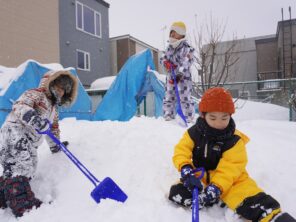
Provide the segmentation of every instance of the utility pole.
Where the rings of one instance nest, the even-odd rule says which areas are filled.
[[[291,51],[290,58],[291,56],[290,60],[291,58],[290,69],[291,74],[290,77],[292,78],[294,77],[293,62],[294,58],[293,57],[293,37],[292,22],[291,7],[292,6],[289,6],[289,10],[290,24],[290,49]]]
[[[286,78],[285,67],[285,49],[284,51],[285,46],[284,31],[284,15],[283,8],[281,8],[282,16],[282,20],[281,24],[282,28],[282,59],[283,63],[282,65],[283,69],[282,67],[283,72],[282,75],[284,79]]]

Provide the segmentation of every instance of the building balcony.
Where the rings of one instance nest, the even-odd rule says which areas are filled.
[[[258,81],[260,81],[258,84],[258,90],[263,91],[278,90],[283,87],[279,79],[281,79],[282,73],[281,71],[274,71],[270,72],[263,72],[257,73]]]

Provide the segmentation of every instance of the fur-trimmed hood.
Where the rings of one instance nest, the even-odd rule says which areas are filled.
[[[77,77],[72,74],[71,73],[70,71],[66,70],[59,70],[57,71],[50,71],[45,74],[41,80],[39,87],[40,88],[42,88],[45,92],[48,98],[52,100],[52,96],[50,91],[49,88],[50,83],[60,76],[62,75],[66,75],[70,77],[73,81],[73,85],[70,93],[65,93],[65,94],[62,99],[62,105],[64,106],[68,106],[72,105],[75,101],[77,96],[78,86],[78,81]]]

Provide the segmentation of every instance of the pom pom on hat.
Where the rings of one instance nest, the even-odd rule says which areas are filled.
[[[186,33],[186,27],[184,23],[180,21],[179,22],[175,22],[171,25],[170,29],[170,33],[172,31],[177,31],[175,32],[179,34],[180,35],[184,35],[185,37]]]
[[[207,90],[202,97],[200,102],[199,105],[199,112],[203,113],[204,112],[223,112],[231,114],[233,114],[235,111],[234,103],[231,95],[230,92],[220,87],[215,87]]]

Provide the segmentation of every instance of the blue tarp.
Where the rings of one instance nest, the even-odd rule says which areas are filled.
[[[13,102],[17,100],[23,92],[29,89],[38,87],[40,81],[43,76],[49,69],[33,61],[27,63],[26,67],[20,77],[12,82],[9,87],[6,91],[0,98],[0,127],[1,127],[6,117],[11,110]],[[78,119],[91,119],[91,101],[89,97],[83,87],[79,81],[79,90],[77,99],[75,103],[70,108],[66,109],[60,109],[60,119],[67,117],[75,117]],[[73,75],[77,76],[76,70],[70,70]]]
[[[165,92],[164,85],[161,81],[159,81],[153,72],[147,72],[145,76],[145,78],[144,83],[139,91],[135,97],[138,105],[143,101],[148,92],[154,92],[154,115],[155,117],[159,117],[162,116],[163,112],[162,106],[163,104],[163,100]]]
[[[102,101],[97,108],[96,112],[94,113],[93,120],[112,120],[127,121],[132,118],[135,114],[137,110],[137,106],[143,99],[147,92],[153,90],[155,94],[155,116],[160,116],[162,112],[162,99],[164,95],[164,89],[160,82],[156,78],[154,74],[147,71],[148,65],[151,69],[155,69],[152,57],[151,51],[147,49],[141,53],[130,57],[120,71],[117,77],[105,95]]]

